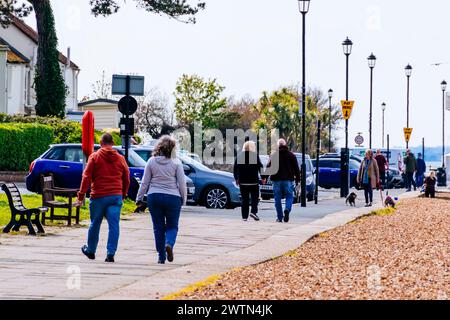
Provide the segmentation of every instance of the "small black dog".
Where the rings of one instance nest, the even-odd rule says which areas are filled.
[[[351,193],[350,193],[348,197],[346,199],[346,204],[347,206],[349,202],[350,204],[350,206],[356,206],[355,201],[357,197],[357,195],[353,192]]]
[[[391,198],[393,197],[387,196],[385,200],[385,207],[390,207],[395,208],[395,204],[396,205],[394,200]]]

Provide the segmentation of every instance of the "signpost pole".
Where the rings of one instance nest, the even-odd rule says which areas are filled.
[[[128,120],[129,116],[127,115],[125,115],[125,124],[126,122],[125,134],[124,139],[125,139],[124,143],[125,153],[125,159],[128,164],[129,150],[129,129]],[[126,94],[124,95],[129,96],[130,94],[130,77],[131,76],[127,75],[126,80]],[[127,107],[129,107],[129,100],[127,100]]]
[[[315,204],[318,204],[318,198],[319,178],[319,158],[320,154],[321,136],[321,122],[319,118],[317,125],[318,129],[317,130],[317,144],[316,155],[316,159],[315,182]]]
[[[386,176],[385,187],[387,196],[389,193],[388,188],[389,174],[390,152],[390,147],[389,134],[387,134],[387,158],[388,168]]]

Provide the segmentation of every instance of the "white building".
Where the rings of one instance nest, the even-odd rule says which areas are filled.
[[[17,114],[33,114],[36,103],[36,95],[33,87],[35,72],[35,68],[37,61],[38,35],[36,31],[21,20],[17,18],[13,17],[11,25],[7,28],[0,27],[0,113]],[[60,66],[68,89],[68,94],[66,98],[66,110],[78,111],[78,103],[77,98],[78,92],[78,75],[80,71],[79,67],[70,60],[70,49],[68,51],[67,57],[61,53],[59,55]]]

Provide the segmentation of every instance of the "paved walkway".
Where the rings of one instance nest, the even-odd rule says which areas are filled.
[[[280,255],[297,247],[314,235],[343,224],[374,209],[346,207],[343,200],[332,196],[318,205],[309,202],[307,209],[296,206],[292,214],[292,222],[288,224],[273,223],[275,216],[272,203],[264,202],[261,207],[262,222],[249,221],[245,223],[240,220],[239,209],[231,210],[208,210],[198,207],[185,207],[181,219],[179,238],[175,250],[175,262],[162,265],[156,263],[157,256],[154,248],[152,227],[147,214],[124,217],[121,223],[120,247],[114,264],[108,264],[103,261],[105,252],[107,227],[104,223],[96,261],[90,261],[81,254],[80,248],[86,240],[87,228],[71,228],[64,232],[35,237],[16,235],[0,235],[0,299],[158,299],[214,274],[221,273],[236,267],[257,263]]]

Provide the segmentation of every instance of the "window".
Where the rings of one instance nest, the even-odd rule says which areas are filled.
[[[78,148],[70,147],[65,149],[64,161],[75,162],[83,162],[83,154],[81,148]]]
[[[150,151],[142,150],[138,150],[136,151],[135,151],[144,161],[148,161],[151,156],[151,152]]]
[[[54,160],[64,160],[64,153],[65,149],[60,147],[59,147],[51,149],[45,156],[45,159]]]

